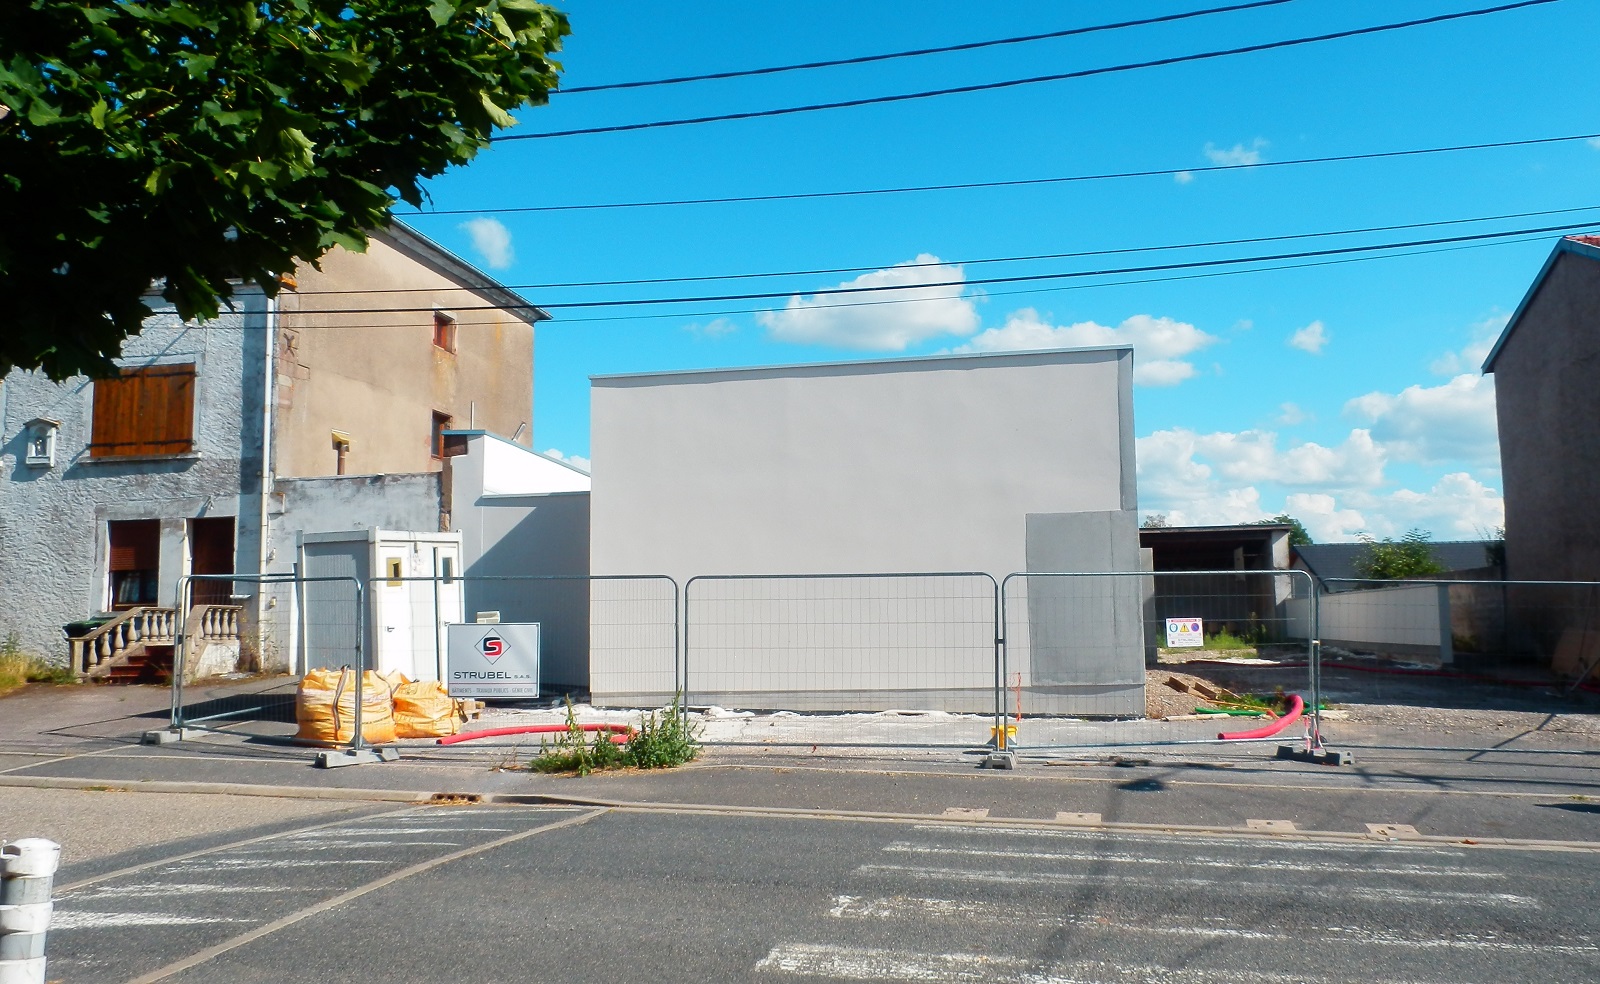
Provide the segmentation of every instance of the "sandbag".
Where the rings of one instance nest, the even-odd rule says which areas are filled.
[[[446,737],[458,733],[464,716],[459,701],[452,699],[438,681],[405,682],[394,690],[393,713],[397,737],[402,738]]]
[[[350,743],[355,731],[356,677],[349,667],[340,670],[324,669],[308,670],[297,689],[296,715],[300,739],[338,744]],[[391,690],[387,681],[377,673],[365,671],[362,676],[362,737],[370,744],[388,744],[396,739]]]

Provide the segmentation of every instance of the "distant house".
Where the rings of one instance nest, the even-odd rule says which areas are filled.
[[[69,658],[62,626],[75,622],[71,652],[80,673],[109,674],[136,652],[169,644],[179,623],[224,644],[211,669],[289,667],[296,619],[281,607],[281,594],[245,581],[196,582],[190,610],[179,610],[178,581],[185,574],[287,574],[295,569],[302,534],[368,528],[435,533],[452,528],[443,483],[447,432],[468,426],[525,445],[531,442],[534,324],[549,315],[425,238],[399,223],[374,235],[366,254],[334,251],[271,299],[252,285],[239,289],[233,309],[204,325],[183,322],[158,299],[142,333],[127,340],[114,379],[53,382],[38,372],[12,372],[0,384],[0,590],[0,633],[15,632],[23,648],[58,661]]]
[[[1284,524],[1250,524],[1246,525],[1140,528],[1140,547],[1149,553],[1148,569],[1173,576],[1152,578],[1152,610],[1147,613],[1148,633],[1169,617],[1201,618],[1208,634],[1224,630],[1242,638],[1258,641],[1281,641],[1289,630],[1283,605],[1294,591],[1292,576],[1258,572],[1285,571],[1290,565],[1290,537],[1294,528]],[[1234,574],[1179,574],[1200,571],[1238,571]]]
[[[1511,579],[1600,581],[1600,508],[1600,385],[1600,236],[1559,239],[1485,361],[1483,371],[1494,374],[1504,492],[1507,574]]]

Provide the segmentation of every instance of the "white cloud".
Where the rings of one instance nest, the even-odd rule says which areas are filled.
[[[1190,183],[1194,180],[1194,175],[1189,171],[1177,171],[1173,176],[1176,183],[1182,185],[1186,185]]]
[[[1449,461],[1462,461],[1498,465],[1498,442],[1492,377],[1465,372],[1436,387],[1413,385],[1396,394],[1372,392],[1346,402],[1345,414],[1369,425],[1373,436],[1396,459],[1428,464]]]
[[[1306,422],[1311,419],[1311,415],[1293,402],[1286,402],[1280,405],[1280,412],[1275,422],[1281,426],[1294,426]]]
[[[1194,478],[1218,477],[1237,484],[1275,483],[1287,486],[1314,486],[1325,489],[1370,488],[1382,483],[1386,454],[1364,429],[1353,430],[1344,442],[1332,448],[1309,441],[1281,449],[1275,432],[1257,430],[1200,434],[1185,428],[1173,428],[1137,440],[1137,451],[1141,482],[1149,475],[1160,489],[1172,480],[1192,485]]]
[[[1323,323],[1318,320],[1294,332],[1287,342],[1288,346],[1319,356],[1329,340]]]
[[[558,449],[552,448],[542,452],[545,456],[562,461],[588,474],[591,470],[591,460],[585,457],[576,455],[567,455]]]
[[[877,351],[902,351],[911,345],[942,335],[966,336],[977,330],[980,320],[973,302],[964,296],[963,271],[959,265],[942,264],[936,256],[921,254],[913,262],[863,275],[838,286],[842,288],[905,288],[877,290],[861,296],[829,295],[809,298],[793,296],[782,310],[760,313],[757,318],[774,340],[802,344],[818,344]],[[870,303],[859,306],[840,306],[865,300],[871,302],[899,301],[905,303]],[[930,284],[952,284],[948,286],[918,286]]]
[[[1221,166],[1238,165],[1254,165],[1262,162],[1261,150],[1270,145],[1267,140],[1257,137],[1248,148],[1241,143],[1227,149],[1217,147],[1209,141],[1202,151],[1212,164]]]
[[[1294,493],[1285,497],[1285,512],[1301,521],[1313,538],[1320,542],[1353,540],[1358,533],[1368,531],[1369,524],[1361,512],[1341,507],[1333,495],[1322,493]]]
[[[1382,506],[1394,530],[1382,535],[1394,535],[1412,527],[1434,530],[1440,538],[1459,539],[1476,539],[1504,524],[1504,504],[1501,494],[1465,472],[1454,472],[1442,476],[1427,493],[1401,489],[1384,497]]]
[[[694,323],[685,326],[684,330],[701,337],[716,338],[730,334],[738,330],[738,325],[726,318],[717,318],[704,324]]]
[[[515,259],[510,231],[497,219],[486,217],[478,217],[462,223],[458,227],[469,235],[474,249],[480,254],[486,264],[493,269],[503,269],[511,266]]]
[[[1430,370],[1437,375],[1450,376],[1462,373],[1479,371],[1509,319],[1508,315],[1498,312],[1470,326],[1468,342],[1462,349],[1444,354],[1430,365]]]
[[[1033,309],[1027,308],[1012,313],[1003,326],[986,330],[954,350],[958,352],[981,352],[1132,344],[1135,350],[1134,377],[1136,383],[1154,386],[1174,385],[1197,374],[1195,367],[1182,358],[1216,342],[1217,338],[1189,323],[1142,314],[1131,316],[1113,328],[1090,321],[1066,326],[1052,326]]]

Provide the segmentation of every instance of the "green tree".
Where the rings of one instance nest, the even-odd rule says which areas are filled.
[[[368,230],[387,225],[395,199],[420,204],[423,180],[471,159],[519,106],[544,103],[561,67],[550,58],[570,29],[565,15],[534,0],[0,0],[0,292],[9,308],[0,341],[0,376],[14,367],[40,368],[57,380],[79,372],[105,374],[126,337],[140,331],[152,283],[184,318],[214,318],[239,279],[276,293],[279,276],[337,246],[362,251]]]
[[[1149,514],[1142,523],[1140,528],[1147,529],[1163,529],[1170,528],[1170,524],[1166,515],[1161,513]]]
[[[1300,521],[1286,513],[1282,513],[1272,518],[1254,521],[1249,525],[1291,525],[1290,546],[1309,545],[1314,543],[1313,539]]]
[[[1381,542],[1364,533],[1358,537],[1366,546],[1355,561],[1356,572],[1363,578],[1380,579],[1424,578],[1444,573],[1445,567],[1437,559],[1429,542],[1431,535],[1419,529],[1411,529],[1398,542],[1386,536]]]

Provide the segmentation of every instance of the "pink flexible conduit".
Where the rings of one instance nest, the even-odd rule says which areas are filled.
[[[461,733],[456,735],[438,738],[436,743],[440,745],[448,745],[482,738],[524,734],[563,733],[569,729],[566,724],[546,724],[489,729]],[[611,741],[618,744],[626,742],[634,732],[631,726],[620,724],[584,724],[579,726],[585,732],[606,731],[612,732]]]
[[[1219,733],[1218,738],[1222,740],[1243,740],[1269,738],[1279,733],[1300,717],[1304,709],[1304,700],[1298,695],[1290,695],[1290,710],[1280,718],[1263,727],[1246,731],[1227,733]]]

